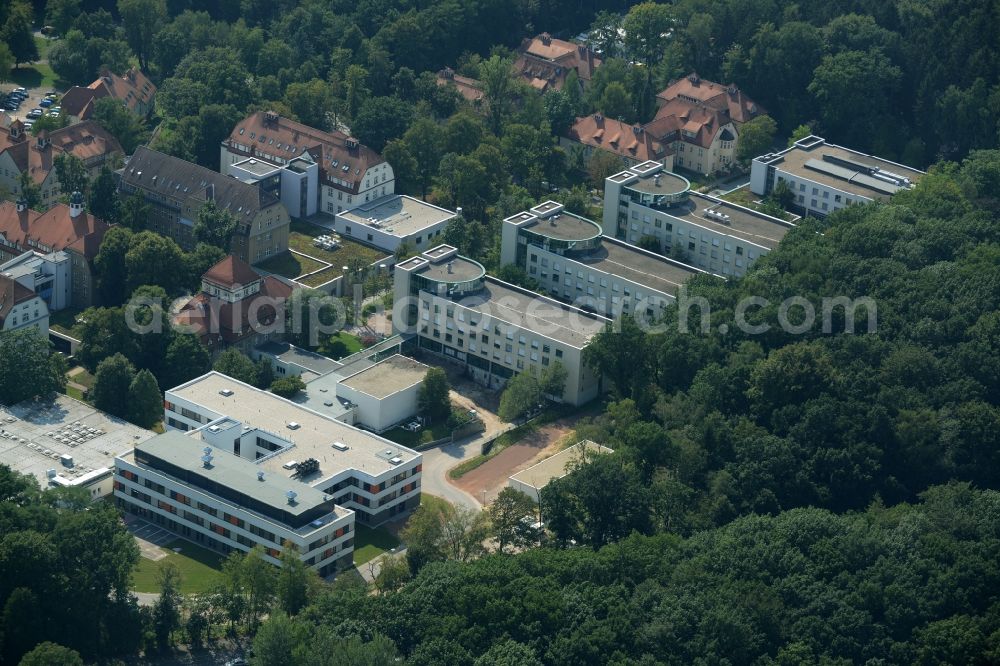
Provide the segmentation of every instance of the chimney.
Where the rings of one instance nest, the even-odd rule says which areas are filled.
[[[540,40],[543,44],[547,46],[551,44],[551,36],[550,34],[546,32],[547,33],[542,33],[540,36]]]
[[[75,191],[71,194],[70,201],[70,214],[71,218],[76,218],[83,213],[84,207],[84,198],[81,192]]]
[[[210,183],[206,189],[206,199],[209,200],[214,201],[215,197],[215,192],[214,183]]]
[[[450,261],[447,264],[447,273],[452,275],[453,271],[453,263],[454,262]]]
[[[23,197],[19,197],[16,202],[16,209],[19,214],[26,211],[28,207],[27,202]]]

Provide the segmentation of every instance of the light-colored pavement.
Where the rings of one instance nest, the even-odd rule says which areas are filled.
[[[440,497],[455,505],[462,505],[478,511],[482,506],[473,496],[450,483],[447,474],[450,469],[462,462],[480,454],[483,438],[479,436],[423,451],[422,486],[420,491]]]
[[[387,558],[401,558],[405,556],[406,550],[404,546],[393,551],[384,553],[370,561],[356,567],[359,574],[367,584],[372,584],[377,576],[379,575],[382,567],[382,562]]]
[[[482,444],[513,427],[503,422],[496,416],[492,402],[481,393],[486,390],[449,372],[449,379],[452,386],[457,386],[459,390],[454,389],[449,393],[452,401],[465,409],[476,410],[485,427],[484,431],[476,436],[423,451],[422,491],[442,498],[456,505],[461,505],[477,510],[481,509],[481,503],[476,497],[452,484],[448,477],[448,471],[457,465],[482,453]],[[445,370],[454,370],[446,365]]]

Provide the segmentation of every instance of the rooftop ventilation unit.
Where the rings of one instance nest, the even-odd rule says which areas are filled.
[[[219,391],[219,394],[225,397],[229,397],[235,394],[233,390],[228,388],[224,388]]]
[[[396,457],[390,458],[388,461],[394,465],[397,465],[403,462],[402,458],[401,458],[397,456]]]
[[[218,425],[211,425],[213,426],[209,426],[209,431],[213,432],[214,433],[218,432],[220,429]]]
[[[286,427],[291,430],[296,430],[300,428],[300,424],[299,423],[294,421],[289,421],[291,422],[288,422]]]
[[[297,461],[292,460],[283,464],[282,467],[287,470],[294,469],[298,465]]]
[[[346,451],[350,448],[345,444],[343,443],[338,441],[333,443],[332,446],[336,449],[343,452],[344,451]]]
[[[265,475],[263,471],[258,471],[257,474],[257,480],[263,482],[265,478]]]
[[[294,505],[296,502],[297,492],[291,490],[286,491],[286,497],[289,505]]]

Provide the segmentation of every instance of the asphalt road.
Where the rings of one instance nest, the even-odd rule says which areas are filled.
[[[483,437],[474,437],[457,443],[453,443],[423,451],[422,485],[421,491],[444,499],[456,505],[462,505],[475,510],[481,509],[481,504],[473,496],[450,483],[447,477],[447,471],[462,462],[480,454]]]

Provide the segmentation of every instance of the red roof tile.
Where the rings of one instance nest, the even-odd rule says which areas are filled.
[[[286,162],[307,152],[318,162],[323,184],[343,189],[343,185],[332,180],[347,181],[349,191],[357,192],[368,169],[384,162],[383,158],[375,151],[340,131],[326,132],[283,117],[273,112],[257,112],[239,122],[224,143],[230,152],[248,156]],[[236,148],[237,144],[248,148]]]
[[[566,134],[570,139],[589,146],[602,149],[628,159],[643,162],[649,160],[659,161],[673,152],[670,148],[663,145],[643,128],[605,117],[600,114],[594,114],[578,119]]]
[[[4,275],[0,275],[0,327],[3,326],[13,307],[36,297],[36,293],[11,278]]]
[[[70,207],[65,204],[56,204],[44,213],[28,210],[17,212],[15,204],[5,201],[0,204],[0,234],[5,240],[6,250],[12,253],[32,251],[36,249],[43,252],[66,250],[73,250],[91,261],[96,255],[104,235],[110,226],[104,222],[85,212],[74,218],[70,215]]]
[[[236,285],[245,285],[260,280],[261,276],[250,265],[233,255],[229,255],[210,268],[202,277],[206,280],[223,287],[232,287]]]

